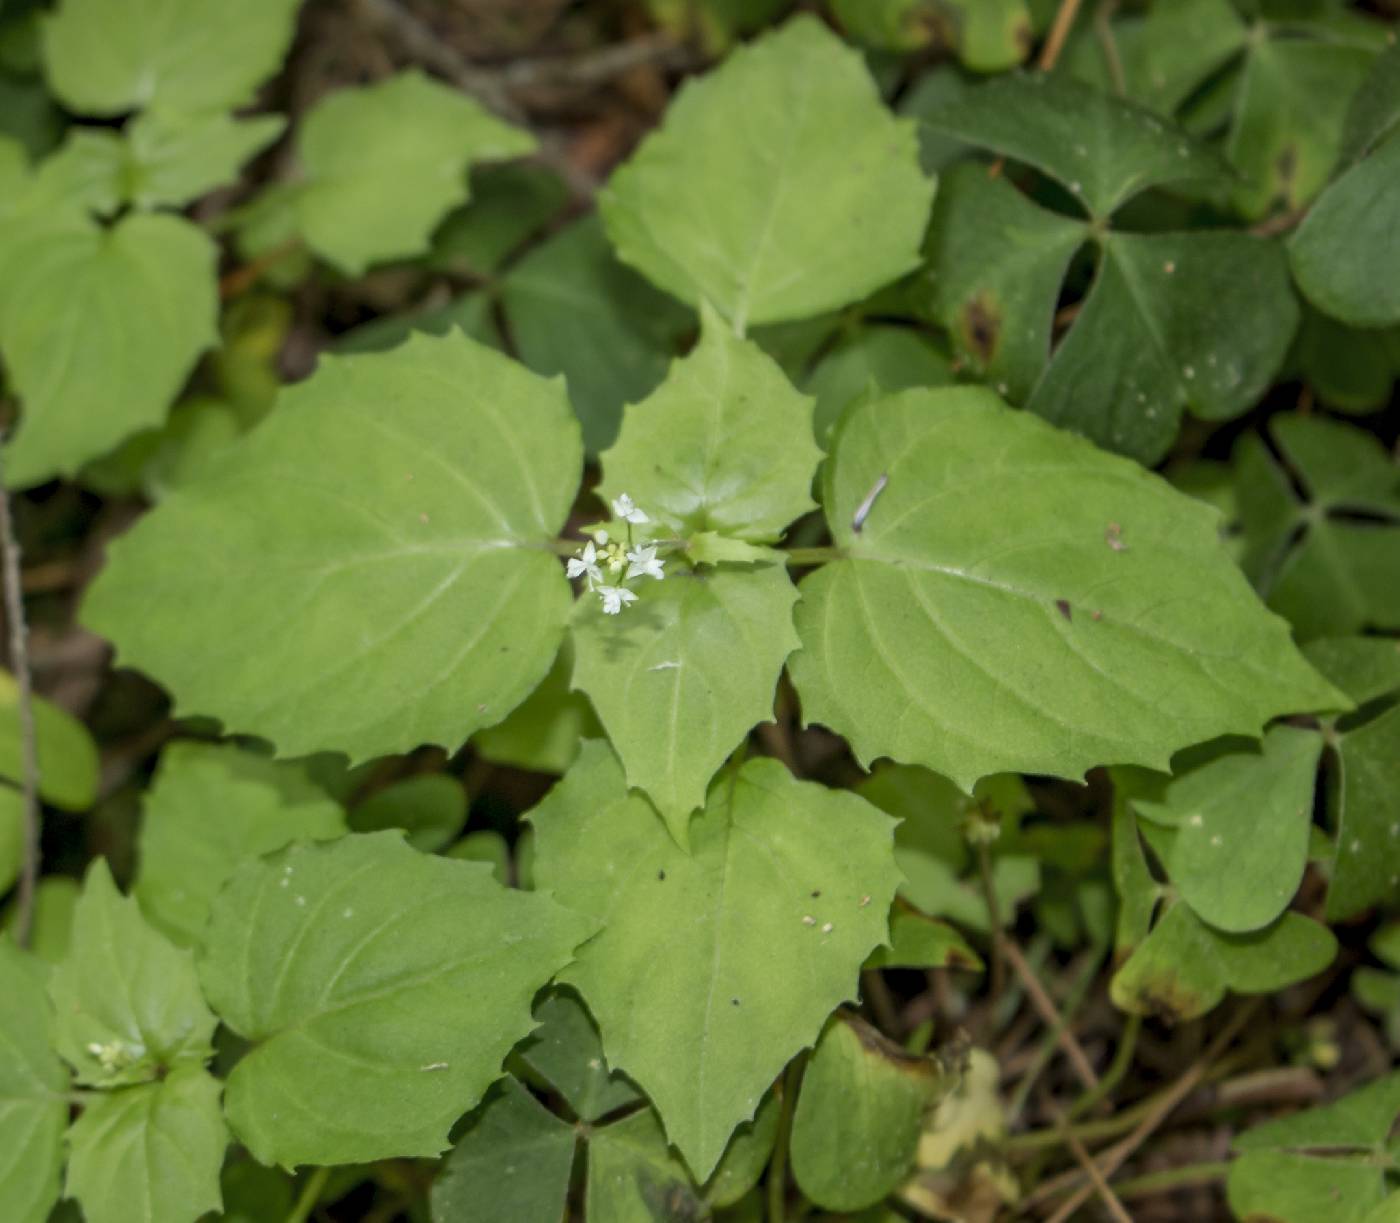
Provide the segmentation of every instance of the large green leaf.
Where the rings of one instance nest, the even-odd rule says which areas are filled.
[[[1137,800],[1137,813],[1173,830],[1164,864],[1171,879],[1198,916],[1220,930],[1242,933],[1268,925],[1286,908],[1297,889],[1307,862],[1316,771],[1323,747],[1323,737],[1316,731],[1281,725],[1270,729],[1257,749],[1229,751],[1174,778],[1158,801]]]
[[[59,1195],[59,1181],[63,1160],[63,1135],[69,1115],[67,1072],[52,1048],[53,1020],[39,963],[0,935],[0,1195],[8,1223],[43,1223]]]
[[[126,129],[129,161],[125,186],[128,197],[138,207],[180,206],[236,178],[242,164],[278,137],[285,126],[282,116],[270,115],[241,120],[224,113],[192,115],[156,111],[138,116]]]
[[[933,189],[919,169],[915,128],[886,111],[859,55],[812,17],[802,16],[729,55],[713,74],[685,86],[669,108],[662,124],[615,175],[599,201],[604,221],[621,258],[688,304],[712,303],[739,333],[756,324],[808,317],[860,298],[915,266]]]
[[[62,708],[35,695],[32,701],[38,768],[38,792],[45,802],[67,810],[83,811],[96,799],[99,771],[97,748],[85,726]],[[17,683],[8,671],[0,670],[0,776],[17,784],[23,780],[23,751]]]
[[[724,566],[690,573],[675,573],[660,583],[648,583],[637,606],[624,615],[605,615],[594,599],[580,602],[572,630],[575,649],[574,686],[587,694],[623,764],[629,785],[644,789],[680,844],[685,846],[691,813],[703,804],[710,779],[757,722],[771,720],[775,687],[787,656],[799,645],[791,620],[797,593],[781,566]]]
[[[261,1162],[331,1164],[439,1154],[454,1120],[482,1097],[510,1047],[533,1027],[529,1000],[593,930],[593,923],[541,896],[503,889],[487,865],[419,854],[390,831],[319,844],[299,844],[237,870],[214,904],[199,968],[204,990],[225,1023],[256,1046],[235,1067],[228,1081],[225,1110],[236,1135]]]
[[[1400,900],[1400,707],[1392,707],[1379,717],[1340,736],[1338,747],[1342,783],[1336,798],[1336,848],[1325,916],[1333,922],[1350,918],[1379,902]]]
[[[256,86],[279,66],[291,38],[300,0],[248,0],[232,6],[223,0],[62,0],[44,26],[44,56],[50,86],[69,109],[86,114],[116,115],[145,106],[189,113],[233,107],[249,101]]]
[[[878,324],[862,325],[845,336],[826,352],[805,381],[804,389],[817,397],[812,419],[815,436],[824,444],[847,405],[865,393],[892,393],[918,386],[948,385],[955,381],[946,349],[923,332],[910,327]]]
[[[709,1177],[735,1127],[753,1114],[767,1088],[796,1050],[814,1041],[829,1012],[853,993],[859,965],[886,936],[886,917],[896,884],[889,819],[853,795],[796,781],[774,760],[758,759],[715,781],[705,810],[692,821],[689,855],[675,844],[644,797],[628,793],[621,767],[604,744],[590,744],[565,778],[530,816],[537,834],[535,881],[567,904],[602,921],[603,931],[583,947],[565,979],[578,988],[598,1022],[610,1063],[637,1081],[660,1111],[668,1136],[700,1180]]]
[[[106,231],[85,218],[58,214],[51,221],[29,225],[16,241],[0,249],[0,345],[11,381],[24,406],[20,424],[4,458],[7,481],[20,488],[61,474],[68,476],[133,432],[159,423],[185,380],[198,353],[216,340],[215,247],[197,227],[175,216],[132,215]]]
[[[491,762],[539,772],[562,774],[576,756],[582,739],[602,736],[602,731],[586,697],[570,688],[573,660],[572,642],[567,638],[550,671],[530,695],[501,722],[478,732],[472,739],[473,748],[482,758]]]
[[[295,201],[300,228],[312,250],[353,276],[371,263],[418,254],[427,249],[432,230],[451,208],[466,201],[469,191],[467,169],[473,162],[515,157],[533,151],[535,141],[528,133],[500,121],[471,98],[412,69],[370,86],[336,91],[323,98],[306,117],[298,137],[298,150],[306,176]]]
[[[835,1211],[854,1211],[877,1203],[907,1177],[913,1163],[925,1115],[935,1102],[941,1085],[939,1075],[930,1059],[910,1055],[856,1016],[839,1011],[829,1022],[804,1073],[792,1125],[791,1154],[794,1177],[806,1196],[819,1205]]]
[[[208,1212],[221,1210],[220,1172],[228,1137],[219,1103],[221,1084],[199,1066],[183,1066],[158,1082],[126,1087],[92,1096],[68,1135],[70,1155],[64,1195],[79,1201],[87,1223],[193,1223]]]
[[[151,921],[177,942],[187,945],[197,942],[218,889],[239,865],[298,840],[331,839],[346,832],[343,810],[296,766],[274,762],[234,747],[181,741],[164,750],[154,781],[146,794],[138,842],[139,868],[132,892]]]
[[[806,718],[844,734],[863,763],[884,756],[928,766],[969,791],[978,778],[993,772],[1048,773],[1072,778],[1104,762],[1139,763],[1165,770],[1173,750],[1226,733],[1254,733],[1275,714],[1347,704],[1296,654],[1284,623],[1261,608],[1219,539],[1216,511],[1181,495],[1154,475],[1023,413],[1009,412],[985,389],[962,388],[908,393],[853,408],[837,441],[824,503],[842,558],[804,579],[795,620],[803,645],[790,664]],[[858,530],[852,518],[874,495]]]
[[[205,1004],[190,953],[175,947],[146,923],[135,900],[119,894],[105,860],[98,859],[89,867],[75,912],[69,950],[50,975],[49,990],[56,1016],[54,1047],[74,1068],[79,1082],[101,1086],[125,1085],[158,1079],[182,1065],[202,1066],[213,1050],[210,1041],[217,1022]]]
[[[508,359],[458,334],[436,339],[418,336],[388,354],[323,359],[314,377],[287,392],[277,411],[194,485],[174,493],[109,551],[108,566],[89,591],[83,619],[116,642],[123,663],[147,670],[171,689],[180,711],[218,715],[230,731],[261,734],[290,756],[337,748],[358,761],[435,742],[454,750],[474,729],[497,722],[546,675],[572,605],[562,567],[543,546],[563,523],[574,496],[583,457],[562,384],[545,382]]]

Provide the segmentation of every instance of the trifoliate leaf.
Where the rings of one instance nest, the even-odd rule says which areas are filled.
[[[63,1135],[68,1119],[68,1073],[52,1049],[53,1020],[39,962],[16,946],[8,937],[0,937],[0,1197],[9,1223],[44,1223],[58,1198],[63,1156]]]
[[[296,196],[297,217],[309,247],[348,274],[357,275],[371,263],[418,254],[427,249],[432,230],[451,208],[466,201],[469,191],[467,169],[474,162],[510,158],[532,152],[535,142],[529,134],[494,117],[473,99],[412,69],[370,86],[333,92],[316,104],[303,122],[296,144],[307,179]]]
[[[204,1002],[190,954],[175,947],[146,923],[135,900],[119,894],[105,860],[99,858],[89,867],[75,912],[69,949],[48,980],[56,1017],[54,1047],[74,1067],[78,1081],[103,1087],[151,1081],[182,1065],[200,1066],[213,1053],[210,1041],[217,1022]]]
[[[736,338],[707,310],[701,340],[691,355],[674,363],[664,383],[647,399],[626,409],[619,439],[604,455],[600,495],[613,499],[625,492],[653,518],[684,534],[712,530],[750,542],[774,542],[789,523],[812,507],[809,488],[821,454],[812,438],[812,400],[794,390],[775,363],[751,342]]]
[[[41,697],[33,696],[31,702],[36,740],[39,794],[47,803],[71,811],[82,811],[91,806],[96,797],[99,769],[97,748],[85,726],[61,708]],[[18,687],[9,671],[0,670],[0,776],[17,784],[23,781],[24,770]]]
[[[691,813],[703,804],[711,778],[757,722],[771,720],[775,688],[786,658],[800,644],[792,627],[792,609],[798,594],[779,565],[674,573],[661,582],[648,581],[635,608],[624,615],[605,615],[595,599],[581,600],[573,625],[575,687],[587,694],[623,764],[628,784],[645,790],[681,846],[686,844]]]
[[[1389,336],[1383,331],[1351,327],[1311,307],[1306,307],[1290,360],[1314,392],[1317,403],[1334,411],[1360,415],[1380,410],[1389,403],[1396,372]]]
[[[1158,801],[1138,800],[1134,805],[1139,815],[1172,829],[1164,864],[1169,877],[1198,916],[1219,930],[1242,933],[1268,925],[1286,908],[1297,889],[1307,862],[1316,771],[1323,747],[1323,737],[1316,731],[1281,725],[1271,729],[1257,748],[1251,745],[1225,753],[1174,778]]]
[[[919,169],[914,126],[888,114],[859,55],[811,16],[802,16],[729,55],[718,70],[682,88],[659,127],[615,175],[600,200],[601,214],[620,256],[658,285],[695,307],[708,300],[741,335],[750,325],[809,317],[857,300],[916,266],[933,187]]]
[[[863,394],[886,394],[914,387],[952,384],[954,377],[946,351],[925,334],[909,327],[872,324],[859,327],[825,354],[806,381],[804,389],[817,397],[813,418],[814,434],[824,444],[846,407]]]
[[[276,412],[196,484],[173,494],[109,550],[107,566],[89,591],[83,617],[90,627],[114,640],[124,664],[143,668],[171,688],[180,711],[218,716],[231,732],[256,733],[290,756],[335,748],[359,761],[435,742],[454,750],[476,729],[497,722],[546,675],[573,602],[560,563],[543,547],[563,523],[573,500],[582,460],[577,430],[560,384],[543,381],[508,359],[457,334],[438,339],[418,337],[387,354],[322,359],[316,375],[288,391]]]
[[[626,1080],[608,1067],[596,1025],[573,991],[555,989],[539,1002],[533,1013],[541,1025],[518,1046],[515,1055],[543,1084],[559,1093],[578,1119],[593,1124],[605,1115],[638,1100],[638,1093]]]
[[[713,783],[705,810],[691,822],[689,855],[675,844],[644,797],[627,791],[621,767],[604,744],[589,744],[566,777],[530,816],[537,835],[536,882],[567,904],[601,920],[605,929],[585,946],[564,979],[578,989],[599,1024],[609,1063],[637,1082],[660,1111],[668,1136],[699,1179],[709,1177],[736,1125],[751,1117],[769,1086],[795,1051],[814,1041],[830,1010],[853,994],[860,963],[886,937],[886,917],[896,884],[889,819],[853,795],[796,781],[774,760],[757,759]],[[789,984],[774,990],[777,973]]]
[[[236,178],[241,165],[279,136],[286,122],[281,116],[269,115],[240,120],[226,113],[194,115],[156,111],[138,116],[126,129],[129,162],[126,189],[129,198],[138,208],[178,207]]]
[[[23,410],[17,433],[7,448],[5,471],[11,487],[25,487],[58,475],[69,475],[132,433],[160,422],[199,353],[216,339],[215,247],[197,227],[176,216],[132,215],[105,231],[86,219],[61,217],[35,227],[0,253],[0,347]]]
[[[825,510],[843,557],[804,579],[795,621],[804,646],[789,663],[806,718],[844,734],[863,763],[882,756],[930,767],[968,792],[980,777],[997,772],[1048,773],[1071,778],[1106,762],[1139,763],[1165,770],[1173,750],[1226,733],[1256,734],[1264,721],[1282,712],[1345,706],[1347,701],[1308,666],[1291,645],[1286,624],[1261,608],[1220,541],[1216,514],[1137,466],[1003,406],[985,389],[913,391],[853,408],[837,441]]]
[[[187,946],[197,943],[218,890],[238,866],[297,840],[333,839],[346,831],[345,813],[298,766],[274,762],[234,747],[181,741],[164,750],[153,784],[146,794],[138,844],[139,868],[132,892],[151,921],[177,942]]]
[[[1375,148],[1400,125],[1400,42],[1391,40],[1390,45],[1375,58],[1369,76],[1352,98],[1344,128],[1340,162],[1343,167],[1349,166]]]
[[[200,963],[201,982],[225,1024],[256,1046],[235,1067],[226,1085],[225,1112],[236,1135],[260,1161],[285,1165],[365,1162],[399,1156],[434,1156],[446,1148],[449,1127],[497,1078],[507,1050],[533,1027],[529,1000],[592,932],[595,924],[540,895],[505,890],[485,865],[420,854],[387,831],[320,844],[299,844],[237,870],[214,904]]]
[[[655,1112],[647,1108],[623,1120],[593,1132],[588,1143],[586,1218],[614,1223],[655,1223],[659,1220],[697,1219],[704,1217],[704,1207],[685,1167],[672,1153]]]
[[[441,774],[423,774],[406,778],[380,790],[352,809],[349,816],[349,826],[356,832],[369,832],[396,828],[405,830],[407,843],[424,853],[436,852],[444,848],[456,838],[467,819],[467,794],[459,779]]]
[[[1336,843],[1325,915],[1329,921],[1345,920],[1378,903],[1400,898],[1400,708],[1392,707],[1379,717],[1342,735],[1337,745],[1342,779],[1335,810]]]
[[[222,1085],[201,1067],[183,1065],[159,1081],[92,1095],[68,1136],[70,1154],[64,1195],[77,1200],[88,1223],[193,1223],[208,1212],[221,1210],[220,1171],[228,1138],[219,1102]]]
[[[806,1196],[819,1205],[835,1211],[854,1211],[877,1203],[906,1178],[913,1165],[925,1115],[935,1102],[942,1086],[938,1071],[929,1059],[910,1055],[853,1014],[838,1012],[828,1023],[804,1074],[793,1120],[790,1149],[794,1176]]]
[[[1189,181],[1220,181],[1228,174],[1222,163],[1188,135],[1148,111],[1073,80],[1036,73],[1005,75],[953,98],[942,106],[924,113],[924,120],[936,129],[1034,166],[1058,181],[1095,217],[1105,218],[1127,200],[1150,187]]]

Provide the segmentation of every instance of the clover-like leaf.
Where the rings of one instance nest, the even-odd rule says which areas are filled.
[[[526,1066],[528,1073],[558,1093],[581,1122],[594,1123],[606,1114],[639,1100],[638,1092],[607,1064],[598,1032],[590,1014],[571,990],[555,989],[542,999],[533,1012],[541,1025],[518,1046],[513,1056]]]
[[[789,663],[807,718],[845,735],[862,762],[885,756],[935,769],[967,792],[980,777],[997,772],[1049,773],[1070,778],[1107,761],[1165,768],[1175,749],[1227,733],[1256,734],[1264,721],[1280,713],[1348,704],[1295,652],[1284,623],[1261,607],[1220,541],[1215,511],[1178,493],[1158,477],[1026,414],[1009,412],[985,389],[911,391],[858,406],[847,415],[830,468],[826,512],[843,557],[804,579],[795,621],[804,646]]]
[[[817,401],[813,411],[813,430],[820,443],[825,443],[845,408],[863,394],[886,394],[915,387],[949,385],[955,380],[946,349],[921,331],[908,327],[869,323],[854,330],[825,352],[803,386]]]
[[[1338,921],[1353,917],[1377,903],[1400,898],[1400,708],[1394,706],[1376,718],[1342,734],[1337,745],[1342,782],[1335,797],[1336,846],[1326,907],[1327,920]]]
[[[652,1223],[659,1218],[686,1219],[703,1217],[703,1204],[686,1168],[667,1145],[667,1135],[653,1110],[646,1109],[593,1133],[588,1144],[588,1182],[585,1203],[586,1218],[619,1223]]]
[[[859,55],[811,16],[802,16],[730,54],[715,72],[682,88],[661,125],[614,176],[599,202],[602,216],[620,256],[660,286],[693,306],[710,301],[740,335],[751,325],[809,317],[860,298],[915,267],[933,188],[919,169],[914,125],[887,112]]]
[[[277,411],[202,478],[173,494],[109,550],[107,566],[89,591],[83,614],[87,625],[115,641],[123,663],[145,669],[173,691],[178,709],[218,716],[230,731],[262,735],[289,756],[336,748],[359,760],[435,742],[454,749],[477,728],[497,722],[543,678],[555,655],[572,602],[562,568],[543,546],[562,524],[573,501],[582,460],[578,433],[561,384],[543,381],[514,362],[458,334],[438,339],[419,336],[387,354],[323,359],[315,376],[287,392]]]
[[[642,1086],[661,1114],[668,1135],[698,1179],[710,1176],[735,1126],[751,1117],[769,1086],[795,1051],[813,1042],[831,1009],[852,996],[860,964],[886,936],[886,916],[897,882],[889,818],[851,794],[796,781],[775,760],[757,759],[714,781],[705,810],[691,822],[689,854],[675,844],[645,798],[627,791],[623,770],[604,744],[589,744],[566,777],[529,816],[536,833],[536,884],[604,924],[563,978],[578,989],[598,1023],[609,1062]],[[772,988],[778,974],[788,984]]]
[[[390,831],[319,844],[299,844],[238,869],[215,902],[199,966],[205,992],[225,1023],[256,1046],[235,1067],[226,1085],[225,1112],[240,1141],[262,1162],[332,1164],[441,1153],[454,1120],[483,1096],[511,1046],[534,1026],[529,1007],[532,995],[570,959],[573,948],[592,933],[595,923],[540,896],[504,889],[486,865],[420,854]]]

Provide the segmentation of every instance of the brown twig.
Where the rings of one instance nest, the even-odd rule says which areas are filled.
[[[1013,941],[998,933],[996,939],[1001,945],[1003,954],[1021,981],[1033,1006],[1045,1024],[1058,1033],[1058,1042],[1074,1070],[1086,1089],[1093,1091],[1098,1088],[1098,1079],[1083,1049],[1061,1016],[1058,1009]]]
[[[1127,92],[1126,81],[1123,68],[1111,22],[1111,18],[1117,11],[1119,0],[1102,0],[1095,12],[1092,25],[1102,51],[1112,86],[1116,95],[1123,97]]]
[[[1066,1144],[1089,1179],[1111,1216],[1120,1223],[1133,1223],[1121,1200],[1110,1186],[1099,1167],[1077,1136],[1066,1128],[1065,1136]],[[1052,1099],[1047,1099],[1046,1104],[1056,1122],[1063,1125],[1068,1124],[1065,1114]]]
[[[1265,218],[1250,227],[1248,231],[1251,235],[1262,237],[1275,237],[1291,231],[1307,216],[1308,208],[1304,206]]]
[[[1081,4],[1081,0],[1062,0],[1044,44],[1038,63],[1039,70],[1047,72],[1052,70],[1057,62]]]

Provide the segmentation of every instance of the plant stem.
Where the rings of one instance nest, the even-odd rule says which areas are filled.
[[[840,548],[833,546],[818,546],[816,547],[800,547],[787,550],[785,554],[788,565],[817,565],[840,559],[845,555]]]
[[[1070,1108],[1068,1118],[1072,1121],[1087,1113],[1116,1088],[1131,1064],[1142,1023],[1142,1016],[1137,1013],[1130,1013],[1124,1025],[1115,1054],[1114,1059],[1096,1087],[1083,1094]]]
[[[1116,1191],[1119,1197],[1132,1197],[1145,1196],[1184,1186],[1203,1183],[1220,1179],[1227,1175],[1231,1164],[1227,1161],[1197,1163],[1146,1174],[1119,1182]]]
[[[774,1150],[769,1166],[767,1183],[768,1223],[783,1223],[786,1203],[786,1165],[795,1103],[806,1058],[805,1051],[791,1061],[783,1078],[781,1109]]]
[[[1081,0],[1061,0],[1040,56],[1038,66],[1041,71],[1047,72],[1054,68],[1070,31],[1081,4]]]
[[[307,1180],[292,1210],[286,1217],[285,1223],[304,1223],[309,1217],[326,1185],[331,1170],[329,1166],[323,1166],[315,1169]]]

